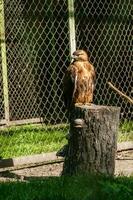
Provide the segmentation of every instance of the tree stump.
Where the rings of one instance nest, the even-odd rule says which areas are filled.
[[[120,108],[116,107],[100,106],[92,105],[90,106],[84,105],[82,106],[77,106],[71,110],[70,117],[70,136],[68,142],[68,150],[67,154],[65,158],[63,170],[62,175],[71,175],[79,173],[98,173],[108,175],[114,175],[115,163],[116,144],[117,140],[116,137],[119,124],[119,120]]]

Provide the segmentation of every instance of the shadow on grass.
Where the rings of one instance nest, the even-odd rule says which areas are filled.
[[[0,183],[0,199],[3,200],[105,200],[126,200],[124,199],[133,200],[133,177],[117,177],[115,178],[111,177],[107,177],[92,175],[80,175],[78,176],[74,176],[68,177],[70,176],[54,177],[24,177],[24,182],[20,181]],[[10,177],[19,179],[21,177],[16,177],[16,174],[9,172],[3,173],[3,177]]]

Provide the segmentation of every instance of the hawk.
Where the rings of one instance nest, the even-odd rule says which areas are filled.
[[[64,102],[67,109],[69,110],[72,106],[77,105],[88,104],[90,105],[93,101],[93,96],[95,77],[95,72],[94,68],[92,64],[90,64],[89,59],[87,53],[83,50],[76,50],[73,54],[73,60],[72,62],[66,71],[63,82],[63,86],[64,90],[63,89],[64,97]]]

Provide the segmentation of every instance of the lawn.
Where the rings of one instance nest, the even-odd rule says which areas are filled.
[[[6,129],[0,130],[0,145],[1,143],[0,152],[0,156],[3,158],[7,158],[20,156],[27,155],[38,154],[44,152],[51,152],[59,150],[66,142],[66,138],[65,136],[67,132],[67,128],[62,129],[54,128],[56,129],[48,128],[44,127],[39,125],[40,126],[30,125],[26,125],[24,126],[13,127]]]
[[[132,200],[133,198],[133,178],[129,177],[130,178],[124,177],[110,178],[104,177],[85,175],[81,175],[83,176],[63,177],[54,177],[42,179],[41,178],[37,180],[26,182],[11,182],[1,183],[0,186],[0,199],[3,200],[127,200]]]
[[[42,125],[24,125],[26,126],[9,127],[11,128],[1,129],[0,132],[0,156],[3,158],[17,157],[18,156],[29,155],[56,151],[60,149],[67,141],[65,137],[68,131],[68,127],[54,128],[51,126],[46,127]],[[129,141],[129,140],[133,141],[133,121],[128,121],[130,122],[126,122],[122,123],[118,132],[118,142],[125,141]]]
[[[118,142],[129,141],[133,141],[133,121],[123,121],[125,122],[121,123],[118,134]]]

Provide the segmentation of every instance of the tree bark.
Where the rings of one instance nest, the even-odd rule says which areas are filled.
[[[119,120],[120,108],[116,107],[99,106],[93,105],[90,106],[84,105],[82,106],[77,106],[71,110],[70,117],[70,137],[68,141],[68,152],[65,158],[63,170],[62,175],[71,175],[79,173],[100,173],[108,175],[114,175],[115,164],[116,142],[116,136],[119,124]]]

